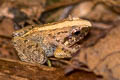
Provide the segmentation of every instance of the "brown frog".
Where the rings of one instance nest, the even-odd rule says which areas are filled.
[[[51,23],[39,26],[40,25],[33,26],[29,26],[17,31],[13,33],[13,43],[15,47],[18,52],[18,55],[22,61],[33,63],[35,63],[44,64],[48,59],[48,57],[53,56],[57,57],[58,58],[68,58],[72,57],[72,55],[76,50],[75,48],[71,48],[72,45],[77,42],[83,39],[87,34],[91,26],[91,23],[89,21],[80,19],[81,18],[68,18],[70,19],[65,19],[65,20],[53,23]]]

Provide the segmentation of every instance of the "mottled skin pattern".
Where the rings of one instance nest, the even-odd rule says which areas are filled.
[[[84,38],[84,36],[88,33],[89,29],[90,26],[91,28],[91,25],[88,21],[79,19],[80,18],[75,18],[71,19],[66,19],[66,20],[55,23],[40,26],[29,26],[27,27],[17,31],[13,33],[14,38],[13,39],[13,43],[17,51],[18,51],[18,55],[22,61],[33,63],[35,63],[44,64],[49,56],[54,56],[58,58],[70,58],[72,54],[73,53],[69,50],[71,45],[80,40]],[[69,24],[66,24],[67,23]]]

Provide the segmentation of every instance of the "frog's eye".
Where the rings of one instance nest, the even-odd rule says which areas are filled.
[[[80,34],[80,30],[78,29],[73,29],[72,32],[72,34],[76,35]]]
[[[72,32],[73,35],[77,30],[78,29],[73,29]]]
[[[77,31],[73,34],[76,35],[80,34],[80,31]]]

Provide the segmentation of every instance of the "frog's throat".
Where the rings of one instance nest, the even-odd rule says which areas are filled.
[[[85,27],[83,26],[87,27],[91,27],[92,26],[90,22],[86,20],[84,20],[78,19],[80,20],[76,19],[78,20],[69,20],[61,22],[55,23],[57,24],[47,25],[46,26],[39,28],[41,27],[37,28],[39,27],[36,27],[30,31],[28,32],[24,35],[22,36],[25,36],[31,33],[38,31],[50,30],[62,28],[72,26],[78,26]]]

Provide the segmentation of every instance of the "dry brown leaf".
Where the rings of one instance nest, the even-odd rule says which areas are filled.
[[[46,0],[35,0],[37,1],[31,0],[5,0],[1,2],[0,9],[0,16],[3,16],[8,17],[13,19],[14,18],[18,18],[16,19],[22,18],[20,19],[25,18],[26,18],[26,16],[30,18],[39,18],[41,14],[44,10],[44,5],[45,7]]]
[[[119,46],[120,42],[120,36],[119,34],[120,30],[120,26],[119,26],[115,28],[111,31],[110,32],[106,37],[100,40],[97,44],[92,47],[81,49],[81,51],[78,57],[75,58],[77,59],[81,62],[82,62],[88,66],[90,70],[91,70],[97,74],[97,75],[101,75],[105,78],[108,78],[108,80],[120,79],[120,70],[119,72],[120,68],[120,44]]]
[[[120,0],[93,0],[96,1],[98,3],[104,3],[105,4],[118,13],[120,13]]]
[[[0,35],[2,35],[11,36],[13,31],[14,31],[13,22],[11,19],[7,19],[7,18],[3,20],[2,21],[0,24]]]
[[[71,11],[71,15],[77,17],[79,17],[91,20],[97,21],[108,22],[112,22],[119,18],[120,16],[110,8],[107,8],[109,7],[105,5],[105,4],[97,2],[95,2],[95,0],[91,1],[85,1],[79,4]]]

